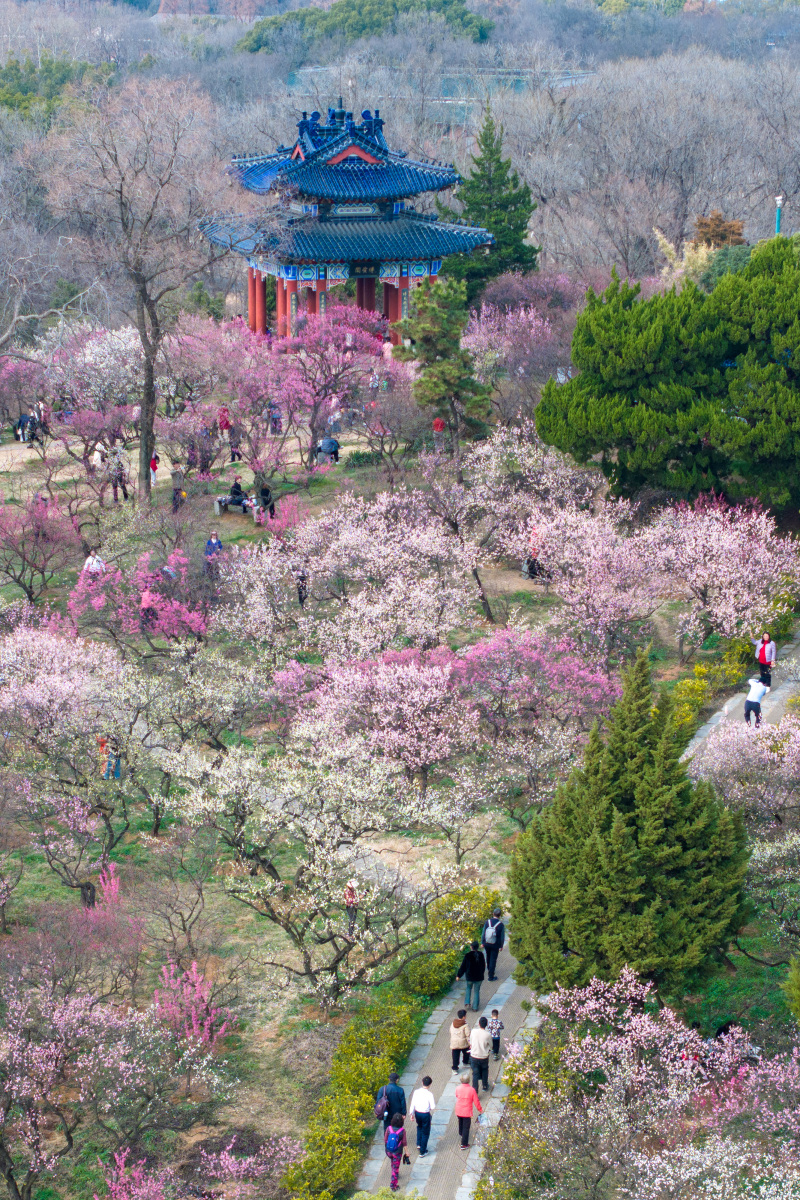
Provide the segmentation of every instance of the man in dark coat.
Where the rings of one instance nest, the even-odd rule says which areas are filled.
[[[484,955],[481,951],[479,943],[476,941],[471,944],[470,950],[465,954],[457,975],[457,979],[466,978],[465,1006],[469,1009],[472,1001],[472,1011],[479,1012],[480,1000],[480,988],[485,976],[485,960]]]
[[[387,1106],[383,1118],[384,1130],[389,1124],[393,1116],[399,1113],[405,1117],[407,1113],[406,1104],[406,1098],[404,1090],[399,1084],[399,1074],[392,1072],[389,1077],[389,1082],[380,1089],[376,1096],[376,1103],[382,1099],[386,1098]]]

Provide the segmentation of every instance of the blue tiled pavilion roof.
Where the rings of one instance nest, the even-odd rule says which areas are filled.
[[[215,244],[226,246],[246,257],[261,255],[285,262],[392,261],[408,261],[446,258],[450,254],[468,252],[480,246],[492,244],[493,238],[486,230],[472,226],[447,223],[411,212],[374,218],[330,218],[322,220],[315,217],[291,219],[282,218],[273,226],[260,228],[258,224],[237,218],[220,218],[203,226],[205,234]]]
[[[265,194],[277,187],[289,189],[301,196],[330,200],[334,202],[399,199],[453,186],[461,180],[453,165],[407,159],[404,152],[390,151],[382,133],[383,123],[376,111],[374,116],[365,109],[360,126],[353,123],[352,114],[330,109],[328,125],[320,125],[317,112],[308,119],[305,113],[298,126],[298,138],[293,147],[282,147],[268,155],[234,157],[231,169],[246,189],[257,194]],[[329,164],[330,159],[352,147],[359,149],[375,161],[367,162],[356,153],[336,164]]]

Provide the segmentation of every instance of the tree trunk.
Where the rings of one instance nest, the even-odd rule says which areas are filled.
[[[96,889],[94,883],[87,881],[80,884],[81,901],[84,907],[89,908],[95,907],[96,901]]]
[[[472,573],[477,585],[481,607],[485,617],[489,623],[494,624],[496,623],[489,603],[484,590],[483,585],[477,567],[472,569]]]
[[[141,410],[139,447],[138,494],[143,501],[148,500],[150,495],[150,462],[155,448],[154,425],[156,410],[155,368],[154,359],[145,350],[144,381]]]
[[[6,910],[6,903],[0,905],[0,934],[6,935],[10,933],[7,923]]]

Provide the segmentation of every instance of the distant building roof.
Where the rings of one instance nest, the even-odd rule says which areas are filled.
[[[383,135],[383,122],[378,111],[363,110],[361,124],[354,123],[352,113],[347,113],[341,108],[328,110],[328,123],[322,125],[320,113],[304,114],[298,125],[298,138],[292,147],[281,147],[271,154],[233,158],[232,171],[246,189],[257,194],[265,194],[277,187],[288,189],[301,196],[337,202],[398,199],[453,186],[461,180],[453,165],[408,159],[404,152],[390,151]]]
[[[247,258],[254,255],[273,256],[285,262],[343,262],[364,260],[399,261],[441,259],[455,253],[468,252],[493,241],[492,236],[478,227],[444,222],[412,212],[403,212],[396,215],[380,214],[374,217],[349,219],[337,218],[325,220],[314,216],[295,218],[280,215],[272,226],[239,218],[220,218],[203,226],[205,234],[215,244],[226,246]]]

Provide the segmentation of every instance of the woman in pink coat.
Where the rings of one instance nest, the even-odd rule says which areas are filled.
[[[480,1115],[483,1111],[477,1093],[471,1083],[471,1075],[465,1071],[460,1077],[461,1081],[455,1091],[455,1112],[458,1119],[458,1126],[462,1149],[468,1148],[470,1128],[473,1110],[474,1107]]]

